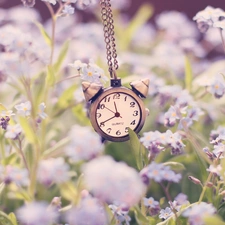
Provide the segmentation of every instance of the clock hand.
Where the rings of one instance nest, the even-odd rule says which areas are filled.
[[[100,122],[100,125],[104,125],[104,123],[116,117],[115,114],[114,116],[102,122]]]
[[[114,102],[115,109],[116,111],[115,116],[118,117],[122,118],[120,115],[120,114],[117,109],[117,107],[115,101]]]
[[[106,107],[105,108],[115,114],[115,112],[110,109]]]
[[[118,112],[117,107],[115,102],[114,100],[114,104],[116,112]]]

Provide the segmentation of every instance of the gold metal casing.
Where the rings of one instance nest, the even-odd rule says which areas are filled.
[[[103,91],[91,105],[90,108],[89,115],[91,123],[96,132],[105,139],[111,141],[117,142],[121,142],[129,140],[129,134],[125,135],[127,136],[117,137],[113,137],[108,134],[107,134],[104,132],[102,130],[98,125],[96,118],[96,112],[99,104],[103,98],[110,94],[115,93],[121,92],[131,96],[132,97],[136,100],[139,106],[141,114],[140,120],[134,131],[137,133],[141,130],[145,122],[145,121],[147,114],[144,104],[141,98],[136,95],[131,89],[124,87],[120,86],[122,87],[111,87],[104,89],[103,90]]]

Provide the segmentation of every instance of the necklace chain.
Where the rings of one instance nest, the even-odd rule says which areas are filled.
[[[111,78],[117,79],[117,77],[115,72],[118,68],[117,54],[116,49],[115,39],[114,34],[115,36],[114,28],[114,24],[113,17],[110,0],[100,0],[101,12],[101,16],[103,24],[104,37],[106,45],[106,56],[107,58],[110,75]]]

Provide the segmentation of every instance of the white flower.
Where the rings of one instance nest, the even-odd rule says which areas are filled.
[[[18,137],[18,135],[22,132],[22,128],[21,128],[20,124],[15,124],[17,125],[8,125],[7,128],[5,135],[6,138],[14,139]]]
[[[10,117],[14,115],[15,115],[12,110],[3,110],[2,112],[1,110],[0,117]]]
[[[61,183],[65,182],[69,179],[69,175],[68,174],[69,168],[67,164],[65,163],[63,158],[50,158],[52,159],[44,160],[40,161],[38,167],[37,178],[40,183],[47,185],[49,185],[53,183]]]
[[[30,101],[26,101],[28,102],[22,103],[20,104],[15,106],[16,109],[19,115],[26,116],[30,116],[31,112],[31,105]]]
[[[225,20],[220,20],[222,21],[218,21],[214,22],[213,27],[224,29],[225,29]]]
[[[88,81],[92,83],[101,83],[101,78],[105,79],[104,72],[102,69],[95,64],[93,63],[89,63],[88,65],[83,67],[82,70],[83,74],[81,74],[81,79]]]
[[[206,170],[209,172],[219,176],[221,171],[222,171],[222,169],[221,165],[213,166],[215,165],[210,165],[210,167]]]
[[[56,221],[57,217],[57,215],[55,211],[54,211],[50,208],[48,208],[47,204],[43,202],[32,202],[23,206],[17,210],[16,214],[18,218],[18,219],[21,223],[22,224],[42,225],[48,225],[52,224]]]
[[[197,13],[195,17],[194,16],[193,20],[203,20],[208,21],[206,20],[218,21],[219,17],[221,16],[225,16],[225,14],[223,10],[219,8],[215,8],[211,6],[207,6],[205,9]]]
[[[52,4],[54,5],[58,2],[56,0],[42,0],[42,1],[51,3]]]
[[[78,1],[76,0],[62,0],[63,2],[76,3]]]
[[[70,5],[65,5],[63,11],[62,9],[62,13],[67,14],[74,14],[74,8]]]
[[[71,64],[68,64],[69,66],[74,68],[78,70],[79,72],[82,68],[83,69],[84,66],[88,66],[87,65],[86,63],[83,63],[79,60],[75,60],[77,61],[73,61],[75,62]]]
[[[44,111],[46,107],[45,103],[43,102],[39,105],[39,109],[38,114],[42,119],[46,119],[48,116]]]
[[[82,68],[83,69],[84,66],[88,66],[87,65],[86,63],[83,63],[79,60],[75,60],[77,61],[73,61],[75,62],[73,63],[68,64],[69,66],[74,68],[78,70],[79,72]]]
[[[135,169],[128,166],[122,162],[118,162],[114,161],[111,157],[107,156],[103,156],[95,159],[86,164],[83,168],[84,178],[84,182],[93,194],[100,199],[106,202],[111,203],[118,205],[124,205],[129,207],[137,204],[145,193],[146,189],[138,173]]]

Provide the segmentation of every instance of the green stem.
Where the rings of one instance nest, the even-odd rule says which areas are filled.
[[[202,202],[203,198],[207,188],[207,183],[211,180],[213,173],[210,173],[206,181],[204,186],[203,187],[201,194],[199,198],[198,204]]]
[[[52,65],[53,61],[54,52],[55,42],[55,35],[56,21],[57,17],[56,17],[53,9],[51,5],[49,4],[51,3],[45,2],[46,5],[50,13],[52,19],[52,23],[51,38],[51,48],[50,61],[50,65]]]
[[[20,154],[24,163],[24,164],[28,171],[30,174],[30,172],[26,158],[22,149],[22,142],[20,138],[18,138],[18,146],[19,144],[18,149]]]
[[[29,172],[30,172],[26,159],[24,154],[22,150],[22,146],[19,138],[18,141],[18,147],[14,142],[14,141],[13,139],[11,144],[14,148],[18,154],[19,155],[21,156],[22,160],[24,165],[28,171]]]
[[[169,193],[169,188],[170,184],[169,182],[166,188],[163,184],[164,183],[160,183],[161,187],[162,187],[167,198],[170,203],[171,208],[174,214],[178,225],[180,225],[180,221],[178,219],[177,213],[175,208],[173,206],[172,202],[173,202],[171,197]]]

